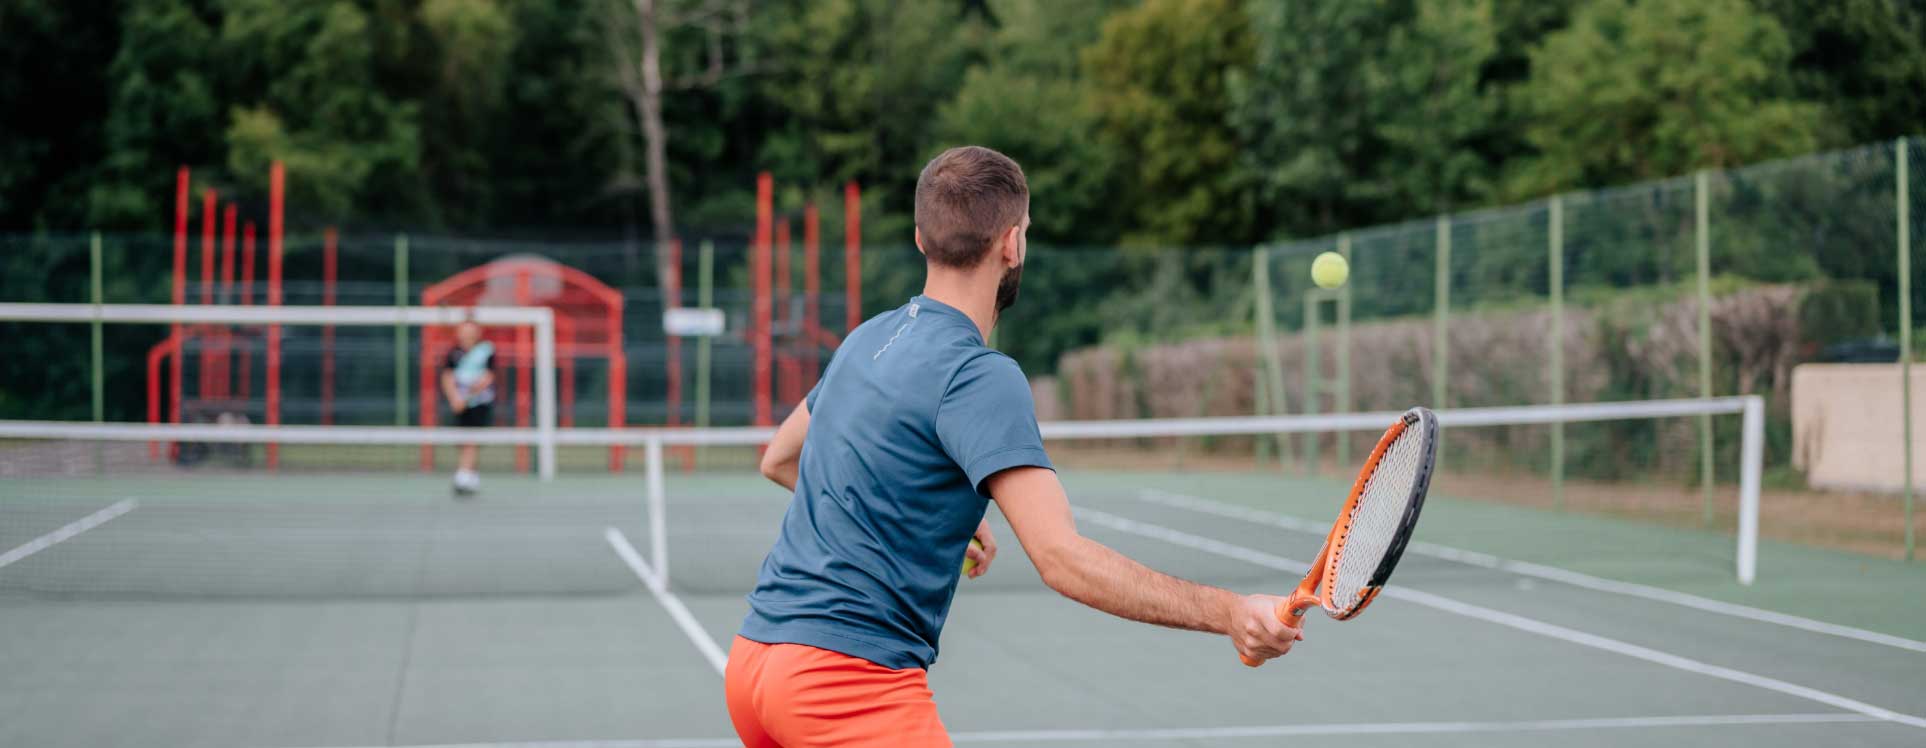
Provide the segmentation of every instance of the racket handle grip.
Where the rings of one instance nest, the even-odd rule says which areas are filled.
[[[1304,613],[1307,609],[1319,604],[1315,596],[1297,593],[1278,605],[1274,612],[1280,622],[1288,626],[1301,629]],[[1253,668],[1259,667],[1265,663],[1240,653],[1239,657],[1243,664]]]
[[[1279,621],[1290,627],[1301,629],[1305,611],[1320,604],[1315,596],[1295,594],[1277,607],[1276,612]]]

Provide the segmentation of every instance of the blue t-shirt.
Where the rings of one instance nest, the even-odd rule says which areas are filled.
[[[779,538],[762,565],[740,636],[757,642],[801,644],[843,653],[890,668],[928,667],[936,658],[938,639],[956,588],[967,545],[988,506],[982,483],[996,472],[1019,466],[1051,467],[1043,449],[1028,382],[1013,359],[987,347],[973,321],[955,308],[919,295],[902,307],[871,319],[849,334],[807,401],[811,417],[800,458],[799,477]]]

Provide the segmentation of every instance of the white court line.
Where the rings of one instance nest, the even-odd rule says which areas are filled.
[[[0,567],[5,567],[47,548],[74,537],[135,509],[139,503],[133,499],[125,499],[32,540],[0,555]]]
[[[1926,729],[1926,720],[1835,694],[1768,677],[1711,664],[1561,626],[1404,587],[1386,587],[1382,595],[1596,649],[1611,652],[1685,671],[1769,690],[1893,722]],[[1084,507],[1076,507],[1077,515],[1114,530],[1146,537],[1294,574],[1303,574],[1308,567],[1306,563],[1132,519]]]
[[[1616,729],[1862,723],[1881,721],[1864,715],[1833,713],[1808,714],[1704,715],[1476,722],[1349,723],[1129,729],[1074,729],[962,732],[950,734],[954,743],[1119,742],[1124,741],[1403,734],[1495,733]],[[741,741],[729,738],[690,738],[678,739],[608,740],[447,744],[406,746],[402,748],[739,748]]]
[[[1709,612],[1918,652],[1926,654],[1926,642],[1712,599],[1656,587],[1602,578],[1560,568],[1508,559],[1488,554],[1414,540],[1406,551],[1474,566],[1559,582],[1578,587],[1667,603]],[[1329,525],[1280,514],[1257,510],[1199,497],[1144,488],[1138,497],[1147,502],[1233,519],[1248,521],[1316,535],[1326,534]]]
[[[685,635],[719,674],[725,672],[727,657],[717,642],[712,639],[680,599],[661,583],[660,576],[646,564],[627,538],[618,528],[608,527],[605,531],[605,537],[618,555],[622,558],[669,613]]]

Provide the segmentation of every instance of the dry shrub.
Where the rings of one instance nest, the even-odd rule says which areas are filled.
[[[1453,407],[1536,404],[1551,402],[1548,340],[1560,340],[1565,374],[1564,401],[1583,402],[1694,396],[1698,393],[1698,305],[1695,297],[1638,297],[1594,307],[1567,306],[1561,331],[1554,333],[1549,308],[1457,312],[1450,318],[1446,405]],[[1062,418],[1103,419],[1251,414],[1258,412],[1257,382],[1264,375],[1258,348],[1248,336],[1147,344],[1109,344],[1068,352],[1058,366]],[[1811,346],[1800,329],[1798,309],[1807,287],[1790,285],[1753,286],[1715,297],[1710,308],[1718,393],[1767,393],[1775,410],[1783,410],[1791,368]],[[1420,403],[1433,405],[1433,320],[1425,317],[1372,321],[1352,325],[1349,406],[1341,408],[1334,387],[1339,339],[1328,326],[1319,337],[1319,370],[1325,386],[1315,411],[1397,410]],[[1637,465],[1640,470],[1689,472],[1697,463],[1698,430],[1695,418],[1596,430],[1595,444],[1572,444],[1575,462],[1599,474]],[[1280,334],[1276,356],[1285,376],[1285,412],[1305,413],[1306,339],[1301,333]],[[1543,444],[1545,427],[1473,430],[1454,438],[1454,450]]]

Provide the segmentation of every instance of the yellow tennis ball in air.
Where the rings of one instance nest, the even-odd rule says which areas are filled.
[[[1348,277],[1348,263],[1342,255],[1333,251],[1327,251],[1318,255],[1314,260],[1311,267],[1311,273],[1314,283],[1321,288],[1334,289],[1343,285]]]
[[[976,568],[976,561],[966,555],[962,568],[962,574],[966,577]],[[971,548],[981,550],[983,547],[979,541],[972,539],[969,544]]]

